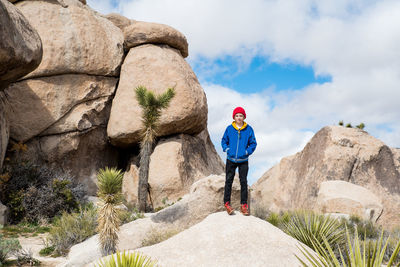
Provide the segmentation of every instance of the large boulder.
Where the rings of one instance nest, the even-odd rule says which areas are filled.
[[[66,74],[40,78],[33,78],[14,83],[5,90],[7,94],[7,114],[10,124],[10,136],[13,140],[26,143],[28,150],[20,157],[35,163],[48,165],[61,171],[70,173],[80,182],[87,187],[89,194],[95,194],[97,189],[95,182],[98,169],[107,166],[118,166],[118,154],[115,148],[110,145],[107,140],[106,127],[110,112],[112,99],[116,86],[117,78],[111,77],[97,76],[78,74]]]
[[[107,77],[72,74],[30,79],[14,83],[5,90],[7,94],[7,102],[8,118],[10,122],[10,137],[17,141],[24,142],[38,135],[45,135],[65,133],[73,131],[83,131],[99,123],[98,114],[105,109],[105,103],[110,101],[116,87],[117,79],[112,77]],[[107,112],[107,117],[103,118],[103,123],[106,124],[109,112]]]
[[[96,183],[98,170],[105,167],[116,167],[118,164],[118,151],[107,142],[105,125],[91,127],[90,129],[82,131],[73,131],[68,133],[54,134],[46,136],[39,136],[32,139],[26,143],[28,151],[23,154],[23,159],[29,160],[41,165],[43,164],[73,176],[78,182],[85,186],[89,195],[95,195],[97,191],[97,187]]]
[[[302,151],[292,156],[283,158],[280,163],[269,170],[253,185],[252,201],[258,204],[275,211],[300,208],[317,209],[317,198],[321,183],[325,181],[338,180],[349,182],[364,187],[382,201],[383,211],[377,222],[389,227],[400,223],[400,218],[397,213],[400,208],[400,154],[398,149],[391,149],[381,141],[371,136],[363,130],[336,126],[327,126],[320,130],[305,147]]]
[[[2,101],[0,97],[0,171],[2,168],[2,166],[5,155],[7,148],[9,137],[9,126],[8,121],[6,118],[5,110],[4,109]]]
[[[0,84],[0,91],[11,82],[16,80],[32,71],[40,64],[42,57],[42,43],[38,33],[31,25],[21,12],[13,5],[6,0],[0,0]]]
[[[121,30],[108,20],[104,18],[87,6],[77,0],[63,0],[64,6],[47,1],[27,1],[17,2],[16,5],[38,32],[42,40],[43,46],[43,58],[38,68],[24,77],[39,77],[72,73],[113,76],[118,76],[121,63],[123,59],[123,46],[124,38]]]
[[[174,28],[167,25],[157,23],[153,23],[138,21],[134,21],[131,25],[127,25],[123,29],[125,40],[126,46],[129,48],[135,47],[144,44],[166,44],[174,48],[178,49],[183,57],[186,58],[188,55],[188,43],[185,36]]]
[[[330,181],[321,182],[318,194],[317,203],[317,208],[324,213],[331,213],[352,214],[357,215],[367,220],[377,221],[383,211],[383,207],[379,198],[366,188],[344,181],[338,180]]]
[[[130,50],[122,66],[120,79],[117,91],[113,101],[111,113],[107,131],[111,141],[114,145],[121,146],[129,146],[138,143],[140,139],[140,132],[142,125],[142,109],[138,104],[135,95],[135,88],[141,85],[158,94],[165,92],[167,88],[171,87],[175,88],[176,94],[167,109],[163,111],[160,119],[159,136],[164,136],[178,133],[195,134],[199,133],[205,129],[207,124],[207,103],[205,94],[189,64],[185,61],[177,50],[166,45],[158,45],[146,44],[130,49]]]
[[[211,141],[207,130],[195,136],[181,134],[174,136],[160,139],[151,156],[149,172],[150,195],[154,208],[176,201],[189,191],[191,185],[199,179],[212,174],[220,174],[224,172],[224,165],[217,153]],[[137,204],[138,182],[138,176],[139,170],[137,164],[137,160],[133,160],[124,176],[124,180],[123,191],[126,199],[132,204]]]
[[[119,240],[118,249],[120,251],[142,247],[142,243],[155,228],[161,231],[167,231],[171,229],[185,229],[201,221],[212,213],[224,210],[223,203],[223,198],[225,178],[224,176],[211,175],[200,180],[194,183],[191,188],[190,193],[182,197],[182,199],[173,205],[166,208],[154,214],[147,218],[140,219],[123,225],[119,232]],[[102,257],[99,247],[98,234],[89,239],[72,247],[68,255],[68,259],[64,266],[83,266]],[[235,179],[232,190],[232,205],[237,211],[240,207],[240,185],[238,179]]]
[[[274,266],[278,267],[285,266],[303,266],[297,257],[306,262],[307,260],[300,250],[301,245],[315,257],[316,253],[295,239],[286,234],[278,228],[263,220],[252,216],[247,217],[240,214],[235,216],[230,216],[225,212],[218,212],[210,215],[201,222],[161,243],[151,246],[141,248],[137,250],[157,261],[158,266],[166,266],[170,267],[177,266],[181,267],[186,266],[229,266],[233,267],[252,266]],[[96,262],[90,266],[95,266]]]

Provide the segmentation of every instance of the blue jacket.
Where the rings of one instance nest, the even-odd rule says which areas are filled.
[[[239,129],[234,122],[227,127],[221,141],[221,144],[224,152],[227,152],[227,157],[230,161],[238,163],[247,161],[249,156],[255,151],[257,144],[254,132],[251,126],[244,122],[243,126]]]

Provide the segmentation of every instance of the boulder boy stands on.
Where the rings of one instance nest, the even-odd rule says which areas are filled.
[[[221,144],[224,152],[227,152],[226,169],[226,176],[224,194],[224,205],[229,215],[231,215],[234,211],[230,204],[231,190],[236,168],[238,167],[241,189],[241,212],[245,215],[249,215],[247,202],[248,196],[247,180],[248,168],[248,157],[255,151],[257,144],[253,129],[244,120],[246,116],[245,110],[241,107],[236,107],[233,112],[233,117],[234,121],[226,129],[221,141]]]

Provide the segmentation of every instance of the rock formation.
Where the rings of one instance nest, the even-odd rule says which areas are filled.
[[[282,159],[280,163],[269,170],[253,185],[252,201],[258,204],[275,211],[301,208],[318,209],[318,195],[323,181],[341,180],[363,187],[371,192],[371,196],[375,194],[377,203],[382,203],[383,207],[382,213],[378,219],[378,223],[390,227],[400,223],[398,212],[400,208],[400,151],[389,147],[363,130],[336,126],[330,126],[320,129],[302,151],[294,155]]]
[[[180,53],[185,59],[188,55],[188,44],[186,38],[183,34],[171,27],[163,24],[136,21],[127,26],[123,28],[126,45],[129,48],[135,47],[144,44],[165,44],[180,51]]]
[[[63,0],[67,6],[66,7],[45,1],[25,1],[17,2],[16,5],[38,32],[43,42],[43,58],[41,63],[36,70],[28,74],[25,78],[40,77],[68,74],[72,73],[77,74],[86,74],[106,76],[118,76],[120,67],[123,59],[123,46],[124,38],[120,29],[87,6],[76,0]]]
[[[154,230],[185,229],[201,221],[209,215],[209,214],[223,210],[223,196],[225,177],[221,176],[212,175],[199,180],[194,183],[190,189],[190,193],[182,197],[182,199],[173,205],[166,208],[152,215],[148,218],[141,219],[122,225],[119,234],[119,243],[118,248],[120,251],[142,247],[142,242],[150,232]],[[98,236],[96,235],[85,241],[72,247],[68,256],[68,261],[62,266],[81,266],[101,258],[101,253],[99,247]],[[240,185],[238,179],[235,179],[232,190],[232,205],[238,211],[240,207]]]
[[[134,162],[138,157],[137,145],[140,140],[140,134],[142,112],[135,99],[134,88],[140,84],[157,93],[161,93],[169,87],[175,88],[176,94],[169,108],[162,113],[159,137],[163,137],[155,149],[150,168],[150,179],[152,183],[154,205],[160,206],[163,199],[174,201],[188,192],[192,183],[204,176],[223,173],[223,166],[209,138],[207,130],[207,104],[205,94],[191,68],[184,58],[188,56],[188,42],[183,34],[167,25],[131,20],[117,14],[102,15],[92,10],[84,1],[72,0],[26,1],[14,1],[16,6],[36,30],[43,46],[43,56],[39,66],[34,71],[21,73],[18,81],[14,81],[4,89],[4,111],[8,119],[0,118],[1,154],[3,159],[9,135],[11,141],[25,143],[27,150],[21,158],[41,164],[45,164],[69,173],[86,186],[92,196],[96,191],[95,181],[98,169],[107,166],[116,166],[128,169],[124,187],[128,200],[135,202],[137,187],[134,181],[135,169],[140,167],[133,164],[124,165],[129,158]],[[166,156],[173,161],[165,161]],[[14,5],[5,3],[15,9]]]
[[[135,88],[142,85],[158,94],[163,93],[169,87],[175,88],[176,94],[169,106],[162,114],[160,119],[159,136],[164,136],[178,133],[195,134],[199,133],[205,129],[207,125],[207,104],[205,94],[192,70],[188,64],[182,57],[178,50],[166,45],[145,44],[130,49],[128,54],[122,66],[120,81],[113,102],[107,132],[112,144],[119,146],[128,146],[137,143],[140,139],[141,119],[142,111],[135,98]]]
[[[118,162],[117,151],[107,142],[106,127],[124,53],[123,48],[124,37],[120,29],[78,0],[65,0],[56,3],[45,1],[20,1],[15,4],[38,32],[43,44],[43,58],[38,68],[25,76],[22,80],[13,83],[4,90],[6,97],[5,106],[10,128],[10,138],[15,142],[27,143],[28,151],[23,158],[42,164],[46,164],[70,173],[87,186],[89,194],[95,194],[96,188],[94,181],[99,167],[116,166]]]
[[[10,83],[15,81],[21,77],[32,71],[40,64],[42,57],[42,43],[38,33],[31,25],[21,12],[12,4],[5,0],[0,0],[0,88],[0,170],[1,170],[9,138],[9,120],[6,116],[5,108],[5,104],[7,97],[3,91]]]
[[[151,156],[149,172],[150,196],[154,208],[161,207],[169,203],[174,202],[188,192],[191,185],[199,179],[212,174],[219,174],[224,172],[224,166],[221,160],[217,154],[206,129],[203,132],[195,136],[185,134],[181,134],[174,136],[160,139]],[[132,160],[130,165],[124,176],[123,192],[127,201],[132,204],[136,204],[137,200],[139,167],[137,160]]]
[[[347,182],[339,180],[329,181],[321,182],[318,194],[316,208],[323,213],[335,213],[352,214],[357,215],[362,218],[376,222],[380,216],[383,210],[383,207],[379,198],[366,188]]]
[[[0,0],[0,84],[0,91],[6,87],[9,83],[14,81],[32,71],[38,66],[42,58],[42,43],[38,33],[35,29],[19,10],[12,4],[5,0]]]
[[[148,247],[144,247],[137,250],[157,261],[158,266],[230,266],[234,267],[251,266],[302,266],[296,256],[307,262],[299,248],[301,243],[267,222],[258,218],[251,216],[247,217],[240,214],[234,216],[230,216],[225,212],[218,212],[210,215],[201,222],[163,242]],[[311,253],[315,256],[315,252],[303,245]]]

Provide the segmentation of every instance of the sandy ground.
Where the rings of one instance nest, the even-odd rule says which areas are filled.
[[[43,248],[45,247],[45,243],[46,235],[48,234],[39,234],[38,236],[32,237],[19,237],[18,239],[23,249],[30,251],[33,253],[33,257],[41,262],[40,266],[50,267],[54,267],[66,261],[66,257],[59,257],[55,258],[51,257],[43,257],[39,255],[39,251]]]

